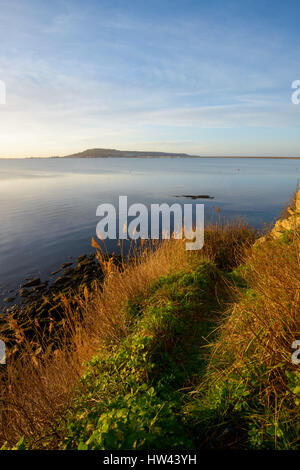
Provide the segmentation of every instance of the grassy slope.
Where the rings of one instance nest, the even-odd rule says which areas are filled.
[[[257,352],[261,349],[264,358],[264,342],[257,339],[257,332],[245,341],[245,348],[240,344],[241,350],[234,350],[234,343],[229,336],[235,332],[228,326],[233,316],[232,311],[216,337],[213,331],[228,298],[228,291],[224,279],[238,287],[239,291],[236,307],[239,317],[236,326],[247,311],[250,320],[240,325],[245,328],[253,322],[252,313],[266,312],[273,295],[277,303],[276,274],[272,267],[272,283],[275,293],[267,286],[260,291],[256,275],[252,278],[256,262],[276,251],[284,269],[286,262],[290,269],[296,253],[292,245],[283,240],[261,248],[255,248],[248,265],[240,267],[229,274],[222,273],[211,263],[201,263],[187,271],[161,278],[139,298],[126,307],[131,317],[130,335],[112,352],[94,358],[82,380],[84,387],[77,398],[75,410],[71,412],[68,422],[68,432],[61,444],[63,448],[112,449],[144,448],[149,449],[198,448],[264,448],[293,449],[299,446],[299,370],[289,367],[282,356],[276,357],[274,351],[270,354],[271,360],[260,360]],[[285,299],[285,291],[281,289],[279,304],[283,315],[290,312],[290,289]],[[210,348],[214,352],[208,362],[207,347],[215,338],[222,348]],[[288,319],[284,318],[283,339],[287,336]],[[270,333],[266,328],[265,339],[270,342]],[[278,322],[277,339],[282,334]],[[268,272],[262,272],[263,279]]]
[[[299,406],[300,402],[300,367],[291,363],[291,344],[300,333],[299,283],[300,279],[299,262],[299,234],[295,234],[289,239],[284,235],[281,240],[271,240],[252,248],[247,255],[246,263],[230,273],[231,280],[238,286],[236,301],[228,310],[212,349],[209,366],[203,379],[195,390],[185,410],[190,427],[199,430],[195,444],[198,448],[295,449],[299,448],[300,434]]]
[[[68,407],[67,416],[55,429],[55,433],[45,431],[44,435],[21,440],[17,448],[102,449],[184,449],[191,448],[236,449],[263,448],[294,449],[299,447],[299,414],[300,370],[291,364],[291,351],[290,346],[299,333],[299,237],[281,239],[251,249],[244,264],[233,270],[223,249],[221,257],[216,257],[218,268],[214,263],[194,258],[180,271],[159,278],[140,293],[124,303],[122,316],[126,319],[127,333],[111,346],[104,344],[88,364],[85,372],[77,386],[72,405]]]
[[[205,370],[205,351],[201,348],[207,344],[206,338],[214,326],[216,312],[222,308],[217,299],[225,296],[226,287],[217,268],[212,263],[201,263],[190,272],[186,271],[160,278],[142,295],[126,305],[129,333],[118,345],[109,350],[102,351],[90,361],[88,368],[83,377],[72,409],[69,413],[65,436],[58,444],[60,448],[97,449],[131,449],[192,448],[194,439],[184,421],[184,405],[187,394],[195,385]]]

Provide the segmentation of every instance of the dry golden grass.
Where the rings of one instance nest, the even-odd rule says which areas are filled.
[[[189,269],[192,260],[208,258],[220,264],[223,268],[230,269],[238,264],[243,246],[253,242],[255,237],[254,231],[241,222],[224,223],[220,216],[218,223],[206,229],[204,248],[199,252],[189,252],[185,250],[185,240],[174,239],[144,243],[140,249],[136,249],[135,255],[120,265],[115,264],[105,256],[105,249],[93,240],[93,245],[97,249],[99,261],[103,268],[105,276],[102,286],[95,284],[92,289],[85,288],[82,292],[76,293],[78,309],[73,311],[66,296],[62,296],[65,312],[64,338],[60,337],[55,346],[49,349],[37,327],[35,343],[42,345],[42,353],[35,355],[36,345],[29,344],[16,323],[14,327],[23,347],[23,355],[7,365],[7,375],[2,377],[0,396],[0,444],[6,442],[12,447],[22,435],[34,437],[37,441],[46,431],[49,438],[49,446],[55,447],[55,438],[60,420],[64,421],[65,411],[70,405],[74,386],[84,371],[84,363],[109,343],[119,341],[128,331],[128,320],[124,303],[143,291],[155,280],[164,275],[184,269]]]
[[[243,256],[246,248],[251,246],[257,238],[257,233],[253,228],[249,226],[241,219],[225,219],[223,216],[219,215],[218,220],[214,223],[207,226],[205,230],[205,242],[201,254],[217,264],[219,268],[227,270],[233,269],[243,261]]]
[[[246,368],[256,364],[264,366],[271,373],[263,378],[264,384],[264,393],[267,400],[272,396],[284,396],[286,389],[286,371],[296,370],[291,360],[293,342],[300,337],[300,232],[296,231],[289,242],[272,240],[263,243],[248,250],[244,258],[244,267],[243,275],[249,288],[244,294],[237,293],[236,302],[228,311],[228,315],[221,327],[220,337],[215,346],[213,357],[218,357],[220,374],[231,374],[233,370],[242,376],[243,372]]]
[[[69,406],[73,386],[84,371],[84,362],[90,359],[106,342],[117,341],[127,333],[126,316],[122,307],[125,302],[145,289],[153,280],[174,270],[183,269],[188,263],[183,241],[172,239],[146,247],[142,256],[138,255],[132,258],[129,263],[118,267],[98,251],[99,259],[105,274],[102,286],[95,284],[91,290],[86,289],[77,295],[79,308],[76,312],[72,311],[67,297],[61,296],[65,307],[65,338],[61,338],[55,348],[40,354],[35,355],[36,346],[28,343],[24,334],[17,324],[13,325],[23,352],[21,357],[8,363],[6,374],[2,379],[0,397],[0,442],[14,445],[22,435],[37,436],[46,428],[54,438],[58,421],[63,418],[65,409]],[[36,328],[36,343],[44,344],[44,340]]]

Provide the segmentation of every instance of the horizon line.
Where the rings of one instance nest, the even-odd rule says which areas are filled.
[[[156,158],[160,159],[167,158],[207,158],[207,159],[212,158],[212,159],[219,158],[228,158],[235,159],[235,158],[246,159],[300,159],[300,156],[273,156],[244,155],[202,155],[184,154],[187,156],[177,155],[172,152],[168,153],[169,152],[164,152],[154,151],[153,153],[163,153],[166,155],[132,156],[89,156],[75,156],[71,156],[74,154],[63,156],[44,156],[42,157],[38,156],[8,157],[4,156],[0,157],[0,160],[5,160],[16,159],[20,160],[31,159],[69,159],[73,158],[80,159],[114,159],[118,158],[123,159],[129,158],[128,159],[140,158],[145,159]],[[151,151],[146,151],[147,153],[151,153]]]

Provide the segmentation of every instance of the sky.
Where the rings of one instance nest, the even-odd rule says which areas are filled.
[[[65,155],[91,148],[108,148],[181,152],[202,155],[300,156],[300,106],[292,103],[292,82],[300,78],[300,43],[299,39],[300,5],[299,1],[258,0],[158,0],[50,0],[0,0],[0,85],[6,89],[6,101],[0,105],[0,157],[17,157]]]

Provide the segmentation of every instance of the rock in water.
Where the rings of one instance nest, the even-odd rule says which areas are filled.
[[[72,265],[74,263],[70,262],[67,262],[61,265],[61,266],[63,269],[68,267]]]
[[[30,293],[27,289],[21,288],[19,292],[20,297],[27,297],[31,294]]]
[[[14,301],[15,299],[15,297],[6,297],[8,298],[4,298],[4,302],[9,303]]]
[[[21,288],[27,288],[36,286],[40,285],[41,281],[40,278],[34,278],[30,280],[22,285]]]

